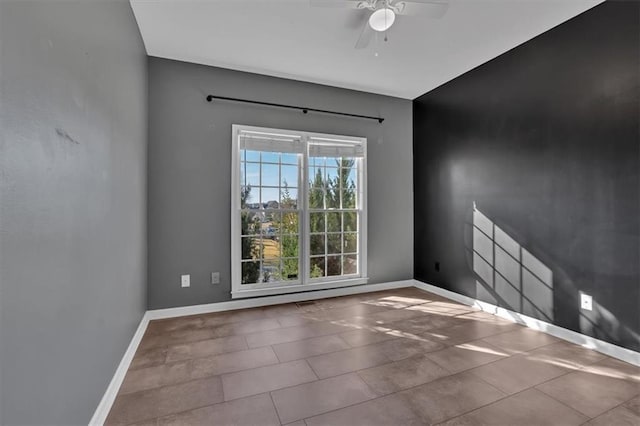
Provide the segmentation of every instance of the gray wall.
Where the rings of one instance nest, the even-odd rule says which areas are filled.
[[[415,278],[532,316],[636,351],[640,350],[640,97],[640,2],[608,1],[417,99],[414,104],[415,146]],[[580,291],[593,296],[594,311],[579,310]],[[473,202],[486,219],[472,214]],[[505,245],[504,232],[514,240]]]
[[[368,266],[371,283],[408,279],[413,277],[412,148],[412,101],[299,82],[155,58],[149,58],[149,123],[148,261],[148,305],[151,309],[225,301],[230,299],[230,223],[231,125],[240,124],[368,137],[368,201],[369,205]],[[208,93],[280,103],[295,104],[386,117],[384,124],[358,119],[331,116],[225,102],[206,103],[205,97]],[[191,288],[180,288],[180,274],[191,274]],[[210,285],[211,271],[221,271],[221,285]]]
[[[2,425],[85,425],[91,418],[146,308],[146,151],[147,106],[146,58],[143,45],[128,1],[4,1],[0,1],[0,39],[3,47],[0,56],[0,197],[0,352]]]

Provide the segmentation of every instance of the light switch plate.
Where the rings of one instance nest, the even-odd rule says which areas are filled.
[[[190,275],[182,275],[181,278],[181,287],[190,287]]]
[[[219,284],[220,282],[220,273],[218,272],[212,272],[211,277],[211,283],[214,284]]]
[[[581,299],[581,308],[585,310],[592,311],[593,307],[593,305],[592,296],[582,293],[579,295],[581,296],[580,301]]]

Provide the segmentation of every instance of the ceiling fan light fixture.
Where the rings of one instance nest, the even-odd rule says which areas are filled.
[[[395,14],[392,9],[386,8],[382,8],[377,10],[372,13],[369,19],[369,24],[372,29],[379,32],[385,31],[389,29],[393,24],[395,20]]]

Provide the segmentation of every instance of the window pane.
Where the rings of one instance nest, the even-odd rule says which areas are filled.
[[[299,235],[283,235],[280,242],[281,246],[281,257],[299,257]]]
[[[341,256],[327,256],[326,264],[327,266],[327,276],[337,276],[342,275],[341,263]]]
[[[298,192],[297,188],[281,188],[280,203],[281,203],[280,208],[285,209],[297,209]]]
[[[260,152],[258,151],[244,150],[244,155],[245,153],[244,160],[246,161],[260,162]]]
[[[289,259],[284,259],[283,261],[282,278],[285,280],[296,280],[300,277],[298,276],[299,272],[298,266],[299,264],[299,258],[291,258]]]
[[[261,188],[261,203],[263,208],[268,209],[275,209],[279,208],[279,188]]]
[[[280,154],[275,152],[262,152],[262,157],[261,161],[264,163],[274,163],[278,164],[280,159]]]
[[[327,232],[340,232],[342,229],[341,216],[342,214],[338,212],[329,212],[326,217],[327,225]]]
[[[260,272],[260,262],[243,262],[241,268],[242,279],[241,284],[251,284],[259,282]]]
[[[346,275],[352,274],[356,274],[358,271],[357,267],[358,263],[357,255],[346,255],[348,256],[343,256],[343,274]]]
[[[298,165],[298,154],[282,153],[281,156],[281,160],[282,164],[289,164]]]
[[[309,186],[313,188],[325,188],[324,173],[324,169],[319,167],[318,168],[314,167],[310,167],[308,176],[309,178]]]
[[[310,216],[310,232],[325,232],[325,213],[310,213],[309,218]]]
[[[314,234],[310,236],[310,255],[320,255],[325,253],[325,234]]]
[[[264,260],[262,267],[262,282],[276,282],[281,280],[280,262],[279,258],[275,260]]]
[[[342,251],[342,234],[327,234],[327,254],[340,254]]]
[[[260,255],[260,237],[242,237],[242,260],[255,259],[259,259]]]
[[[283,212],[282,215],[282,221],[280,224],[280,228],[281,234],[291,234],[300,232],[299,227],[299,212]]]
[[[266,261],[272,261],[276,260],[279,264],[280,252],[280,246],[278,242],[274,236],[270,238],[264,238],[261,240],[262,252],[262,258]]]
[[[245,185],[249,186],[256,187],[260,185],[260,164],[256,163],[245,163]]]
[[[326,170],[326,181],[328,186],[330,186],[338,188],[339,186],[338,173],[338,169],[334,167],[327,167]]]
[[[324,191],[320,189],[311,189],[309,195],[309,208],[314,209],[323,209],[324,207]]]
[[[357,233],[345,233],[344,236],[344,253],[356,253],[357,251]]]
[[[317,278],[325,276],[325,257],[312,257],[310,260],[310,278]]]
[[[281,170],[280,185],[284,187],[286,186],[293,187],[298,187],[298,166],[292,166],[282,165]]]
[[[263,238],[275,239],[280,233],[281,216],[279,212],[266,212],[264,220],[261,225]]]
[[[255,220],[255,213],[251,212],[241,212],[241,231],[242,235],[255,235],[260,234],[260,228],[261,230],[260,222]]]
[[[359,229],[357,229],[358,216],[357,212],[345,212],[344,215],[344,231],[347,232],[355,232]]]
[[[279,166],[276,164],[266,164],[262,163],[262,180],[261,185],[264,186],[275,186],[275,187],[279,186],[280,179],[279,174]]]
[[[258,197],[254,197],[254,193],[253,188],[249,187],[240,187],[240,196],[241,208],[253,208],[252,205],[259,202]]]
[[[328,189],[327,187],[326,196],[326,209],[336,209],[340,208],[340,191],[332,186],[331,187],[332,183]]]

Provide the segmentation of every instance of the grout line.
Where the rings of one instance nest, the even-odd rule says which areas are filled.
[[[281,426],[282,425],[283,425],[281,418],[276,405],[273,399],[272,391],[269,391],[268,394],[272,403],[273,408],[276,413],[276,415]]]

